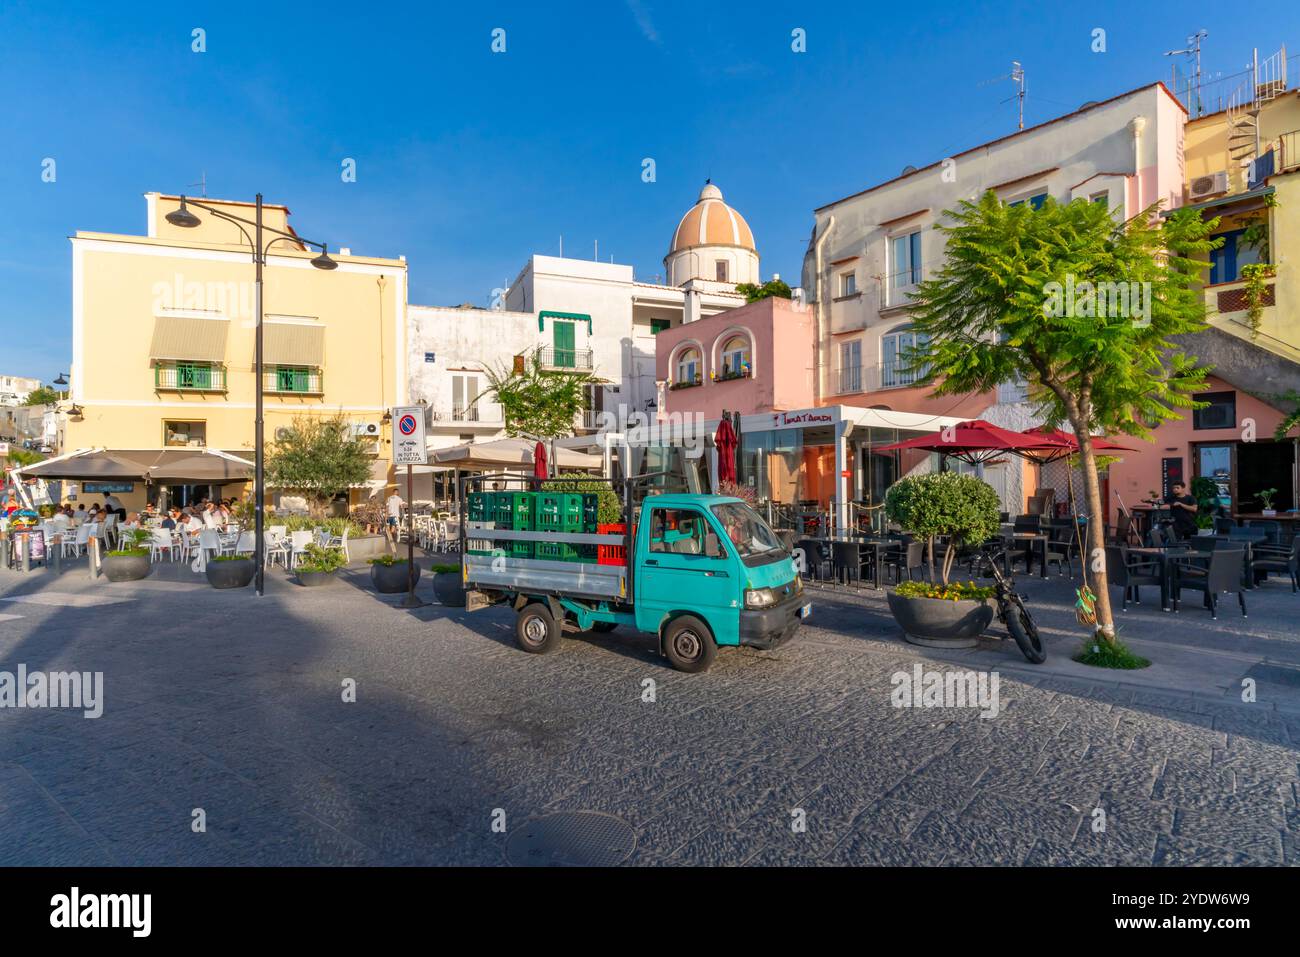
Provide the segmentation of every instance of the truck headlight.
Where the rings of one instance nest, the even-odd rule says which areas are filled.
[[[803,584],[800,576],[796,575],[791,584],[795,595],[801,594],[803,590]]]
[[[763,588],[759,589],[747,589],[744,594],[744,603],[746,608],[755,609],[767,608],[777,603],[776,595],[771,588]]]

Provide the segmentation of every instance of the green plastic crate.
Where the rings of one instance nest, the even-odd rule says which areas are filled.
[[[530,541],[512,541],[503,543],[507,554],[510,558],[525,559],[532,559],[534,556],[534,543]]]
[[[482,492],[473,492],[468,495],[468,520],[472,522],[480,522],[489,521],[489,503],[492,493]]]
[[[578,546],[564,542],[536,542],[535,547],[535,557],[539,560],[562,562],[579,562]]]

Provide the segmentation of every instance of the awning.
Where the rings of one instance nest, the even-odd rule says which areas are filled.
[[[229,321],[223,318],[206,318],[161,316],[156,318],[150,349],[150,357],[154,360],[224,362]]]
[[[317,368],[323,366],[324,326],[298,322],[287,322],[267,321],[264,325],[264,361],[268,364]]]
[[[252,477],[254,465],[251,461],[217,450],[198,450],[187,448],[140,450],[108,450],[99,448],[81,450],[15,470],[20,476],[53,479],[94,480],[133,480],[167,484],[215,484],[246,481]]]
[[[533,457],[534,443],[523,438],[506,438],[489,442],[468,444],[433,451],[433,458],[436,463],[468,469],[498,467],[519,468],[531,471],[534,461]],[[603,468],[603,457],[556,446],[556,466],[560,469],[598,470]]]

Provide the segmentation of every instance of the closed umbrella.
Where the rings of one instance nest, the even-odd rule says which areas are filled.
[[[548,472],[548,464],[546,448],[544,442],[538,441],[535,446],[533,455],[534,473],[534,477],[541,480],[545,480],[549,477]]]
[[[720,423],[714,438],[716,448],[718,456],[718,477],[719,483],[736,481],[736,471],[735,454],[737,442],[737,436],[729,418],[725,414]]]

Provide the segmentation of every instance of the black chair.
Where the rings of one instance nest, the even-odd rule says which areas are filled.
[[[1132,515],[1121,511],[1116,525],[1113,531],[1110,544],[1124,546],[1129,545],[1133,529]]]
[[[1014,531],[1018,533],[1028,532],[1039,533],[1041,526],[1041,516],[1033,514],[1024,514],[1016,517],[1014,521]]]
[[[1274,545],[1279,544],[1279,537],[1281,533],[1281,525],[1279,522],[1270,520],[1249,520],[1247,527],[1251,529],[1264,532],[1265,536],[1264,540],[1270,544]]]
[[[813,539],[800,539],[795,548],[803,552],[805,560],[805,574],[811,580],[821,580],[828,576],[826,572],[829,561],[822,543]]]
[[[845,584],[860,581],[862,577],[863,564],[862,549],[857,542],[832,542],[832,574],[835,579]]]
[[[1050,530],[1045,547],[1045,561],[1048,566],[1055,562],[1058,568],[1058,575],[1064,574],[1068,570],[1069,576],[1073,578],[1072,559],[1074,552],[1074,542],[1071,536],[1072,530],[1067,527],[1058,527]]]
[[[1261,544],[1255,546],[1253,567],[1255,571],[1271,572],[1275,571],[1289,574],[1293,594],[1298,590],[1298,567],[1300,567],[1300,535],[1293,539],[1289,548],[1277,545]]]
[[[884,560],[885,567],[893,569],[893,583],[898,584],[905,573],[908,581],[912,581],[912,570],[925,567],[925,546],[923,542],[917,541],[907,541],[892,547],[885,553]]]
[[[1227,534],[1237,527],[1235,521],[1230,518],[1219,517],[1214,519],[1214,530],[1216,534]]]
[[[1211,611],[1212,619],[1217,620],[1217,607],[1219,594],[1236,593],[1243,617],[1247,616],[1242,572],[1245,553],[1244,549],[1220,548],[1210,552],[1207,556],[1174,560],[1173,597],[1173,608],[1176,613],[1179,609],[1181,590],[1190,589],[1203,592],[1205,607]]]
[[[1115,545],[1106,546],[1106,566],[1108,583],[1113,586],[1118,586],[1124,588],[1122,610],[1126,611],[1130,596],[1134,602],[1140,604],[1140,587],[1163,587],[1163,572],[1159,561],[1130,553],[1126,547]]]
[[[1147,534],[1147,545],[1151,547],[1160,547],[1172,543],[1165,531],[1158,527],[1152,527]]]

